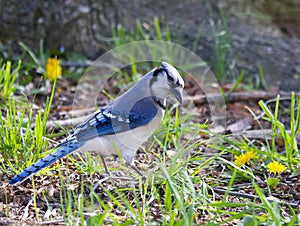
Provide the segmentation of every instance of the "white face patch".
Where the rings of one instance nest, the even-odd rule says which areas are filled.
[[[152,84],[151,89],[153,96],[158,97],[163,99],[167,97],[170,93],[170,90],[171,88],[168,82],[167,78],[163,77],[158,77],[156,81]]]

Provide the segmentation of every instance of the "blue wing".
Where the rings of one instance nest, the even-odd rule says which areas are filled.
[[[76,127],[72,135],[75,135],[80,143],[95,137],[118,133],[127,131],[147,124],[156,116],[157,112],[157,108],[154,102],[151,97],[147,97],[142,99],[135,103],[129,113],[130,114],[126,114],[119,112],[114,112],[111,105],[101,109],[91,116],[85,121]]]
[[[149,123],[156,115],[158,110],[152,98],[150,97],[146,97],[148,98],[144,98],[134,104],[134,105],[130,112],[129,117],[129,125],[130,129],[133,129],[137,127],[143,126]]]

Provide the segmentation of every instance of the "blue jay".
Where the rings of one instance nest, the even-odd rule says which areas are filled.
[[[151,136],[162,120],[166,106],[166,99],[169,95],[173,95],[177,99],[179,103],[183,103],[182,91],[184,86],[184,82],[178,71],[173,66],[163,61],[161,65],[153,69],[140,79],[133,87],[110,103],[91,115],[84,121],[76,127],[64,141],[56,147],[56,151],[39,160],[8,181],[11,185],[17,185],[40,170],[46,167],[61,158],[75,151],[94,151],[101,156],[107,174],[109,174],[106,164],[104,160],[104,156],[113,155],[118,155],[122,157],[128,165],[132,167],[135,171],[145,179],[144,175],[134,164],[134,157],[138,148]]]

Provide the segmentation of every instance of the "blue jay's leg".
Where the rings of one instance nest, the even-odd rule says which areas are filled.
[[[102,155],[100,156],[104,166],[106,173],[110,176],[111,176],[110,171],[109,171],[104,158]]]

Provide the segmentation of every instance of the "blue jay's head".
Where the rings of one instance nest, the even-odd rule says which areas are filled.
[[[165,62],[161,62],[163,63],[158,67],[153,70],[153,76],[151,80],[150,85],[151,92],[153,96],[165,99],[167,96],[172,95],[178,100],[178,102],[182,103],[183,101],[182,91],[184,87],[184,82],[178,71],[171,65]]]

